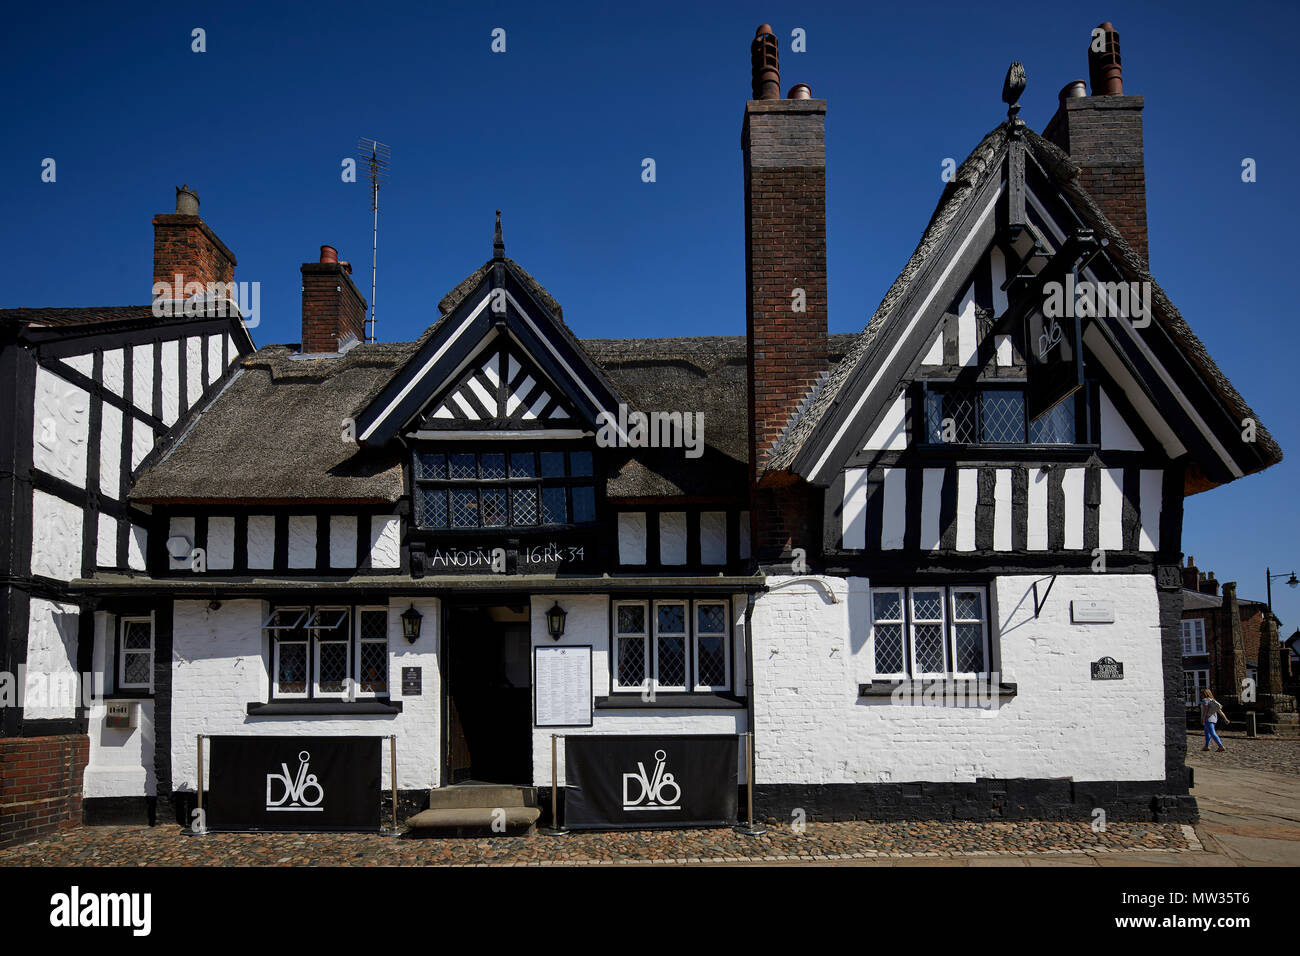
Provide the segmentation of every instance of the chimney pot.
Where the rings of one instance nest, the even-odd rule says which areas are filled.
[[[755,37],[751,45],[752,97],[756,100],[780,100],[779,49],[777,40],[769,25],[763,24],[757,29]]]
[[[1111,22],[1107,21],[1097,26],[1103,33],[1101,37],[1090,38],[1088,55],[1090,84],[1094,96],[1115,96],[1123,94],[1122,66],[1119,34]]]
[[[791,87],[787,94],[788,99],[804,100],[812,98],[811,88],[806,84],[799,83]]]
[[[180,215],[199,216],[199,197],[196,191],[192,190],[186,183],[176,189],[176,214]]]
[[[1065,85],[1058,94],[1058,101],[1063,105],[1067,99],[1086,97],[1087,93],[1086,83],[1082,80],[1075,80]]]
[[[336,263],[339,261],[337,257],[337,249],[328,245],[322,245],[320,248],[320,255],[319,262],[324,263]]]

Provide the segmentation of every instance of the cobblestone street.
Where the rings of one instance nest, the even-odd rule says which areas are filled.
[[[1252,739],[1246,737],[1244,731],[1219,732],[1226,748],[1224,752],[1203,752],[1204,736],[1200,731],[1188,734],[1187,765],[1194,768],[1211,767],[1222,769],[1250,769],[1273,773],[1300,774],[1300,738],[1263,736]]]

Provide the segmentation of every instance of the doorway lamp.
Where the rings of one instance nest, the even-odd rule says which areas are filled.
[[[420,636],[422,623],[422,614],[415,609],[412,603],[407,610],[400,615],[402,626],[403,635],[410,643],[414,643]]]
[[[549,635],[555,640],[559,640],[564,634],[567,613],[556,601],[546,613],[547,626]]]

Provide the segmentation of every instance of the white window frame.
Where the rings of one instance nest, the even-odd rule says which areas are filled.
[[[689,676],[696,692],[718,692],[729,691],[731,670],[730,637],[731,624],[729,602],[725,600],[702,599],[691,602],[691,613],[690,628],[692,632],[690,657],[692,672]],[[701,636],[710,637],[721,637],[724,651],[724,682],[719,685],[707,685],[699,683],[699,640]],[[698,608],[705,606],[718,606],[723,608],[723,629],[719,632],[705,632],[702,636],[698,630]]]
[[[994,644],[988,585],[974,583],[872,587],[868,593],[868,610],[870,622],[870,657],[873,679],[896,681],[916,679],[977,679],[990,677],[993,671]],[[945,672],[919,672],[916,665],[915,630],[917,625],[912,608],[914,592],[937,592],[942,595],[941,605],[942,621],[930,619],[918,623],[925,624],[942,623]],[[980,594],[983,649],[985,670],[980,672],[955,671],[956,646],[955,593],[960,591],[971,591]],[[876,671],[877,624],[899,625],[904,643],[902,656],[907,672],[890,672]],[[901,619],[876,619],[874,598],[876,594],[892,594],[899,602]],[[974,623],[967,619],[959,623]]]
[[[1206,651],[1204,619],[1197,617],[1184,619],[1180,623],[1183,652],[1184,657],[1204,655]],[[1196,648],[1199,639],[1199,649]]]
[[[975,679],[988,676],[991,671],[991,652],[987,587],[981,585],[965,584],[945,586],[946,596],[946,610],[949,617],[947,630],[949,644],[948,651],[949,655],[948,662],[952,664],[952,676],[961,679]],[[955,595],[960,591],[973,592],[979,595],[982,632],[984,670],[977,672],[956,671],[957,658],[956,635],[957,624],[975,623],[967,619],[957,620],[956,615]]]
[[[1184,669],[1184,685],[1185,699],[1187,695],[1187,677],[1192,677],[1193,683],[1191,698],[1185,700],[1187,709],[1199,708],[1201,691],[1209,687],[1209,668],[1204,668]]]
[[[350,690],[355,694],[352,639],[351,626],[347,619],[350,615],[350,608],[337,606],[323,606],[316,608],[306,628],[311,641],[311,665],[312,697],[319,699],[342,699],[350,696]],[[341,643],[345,645],[346,672],[342,680],[342,689],[338,691],[322,691],[320,680],[321,657],[320,650],[322,644],[336,644]],[[344,616],[335,627],[325,627],[311,626],[326,612],[342,611]],[[331,633],[329,637],[322,637],[322,631]],[[341,632],[342,637],[333,636]]]
[[[613,601],[612,627],[614,646],[614,668],[611,677],[613,691],[640,690],[651,686],[654,679],[650,640],[651,616],[653,612],[648,601],[632,601]],[[633,640],[641,638],[645,676],[641,682],[635,685],[619,684],[620,666],[624,640]],[[626,606],[635,606],[643,609],[643,629],[639,632],[623,632],[619,630],[618,609]]]
[[[907,588],[908,605],[906,610],[908,619],[907,626],[909,662],[913,677],[935,679],[953,676],[947,666],[950,662],[950,656],[947,605],[947,586],[921,586]],[[940,597],[940,618],[920,621],[921,625],[931,625],[938,623],[941,628],[941,645],[944,671],[918,671],[915,654],[917,622],[913,613],[912,597],[915,592],[937,592]]]
[[[354,631],[355,637],[354,659],[351,673],[355,675],[354,688],[356,697],[372,699],[379,698],[389,698],[391,694],[391,668],[389,664],[388,615],[389,609],[385,606],[356,606],[355,611]],[[385,672],[384,679],[384,693],[363,690],[363,680],[361,675],[362,659],[362,648],[364,644],[381,644],[384,649]],[[363,638],[361,628],[362,616],[368,613],[379,613],[384,615],[385,625],[383,638]]]
[[[906,666],[909,660],[910,646],[908,627],[907,588],[897,587],[872,587],[869,593],[869,612],[871,623],[871,662],[873,674],[878,678],[897,679],[907,679],[907,673],[902,671],[896,672],[881,672],[876,670],[876,656],[875,652],[876,624],[874,594],[879,593],[890,593],[896,595],[899,602],[900,616],[897,620],[889,619],[881,619],[880,624],[898,624],[900,632],[900,639],[903,643],[901,658]]]
[[[692,601],[684,598],[657,600],[653,602],[653,618],[651,624],[653,639],[652,645],[654,654],[651,672],[652,687],[654,691],[687,692],[692,676],[689,672],[691,664],[691,625]],[[660,659],[660,637],[681,637],[683,641],[683,664],[686,671],[681,684],[664,684],[659,681]],[[658,609],[662,606],[683,606],[683,631],[660,633]]]
[[[117,689],[122,690],[129,690],[153,692],[153,676],[155,648],[156,648],[153,617],[152,613],[148,615],[131,615],[123,616],[118,619],[118,634]],[[127,654],[136,655],[147,653],[149,661],[149,679],[144,682],[129,682],[125,679]],[[126,632],[127,624],[144,623],[148,625],[150,642],[147,652],[141,649],[126,649]]]

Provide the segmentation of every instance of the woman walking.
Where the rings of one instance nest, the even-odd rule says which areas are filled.
[[[1217,732],[1217,721],[1222,716],[1224,724],[1228,723],[1227,717],[1223,715],[1223,707],[1214,697],[1210,689],[1206,688],[1201,691],[1201,715],[1204,727],[1205,742],[1204,751],[1209,751],[1211,739],[1217,744],[1217,752],[1224,752],[1225,748]]]

